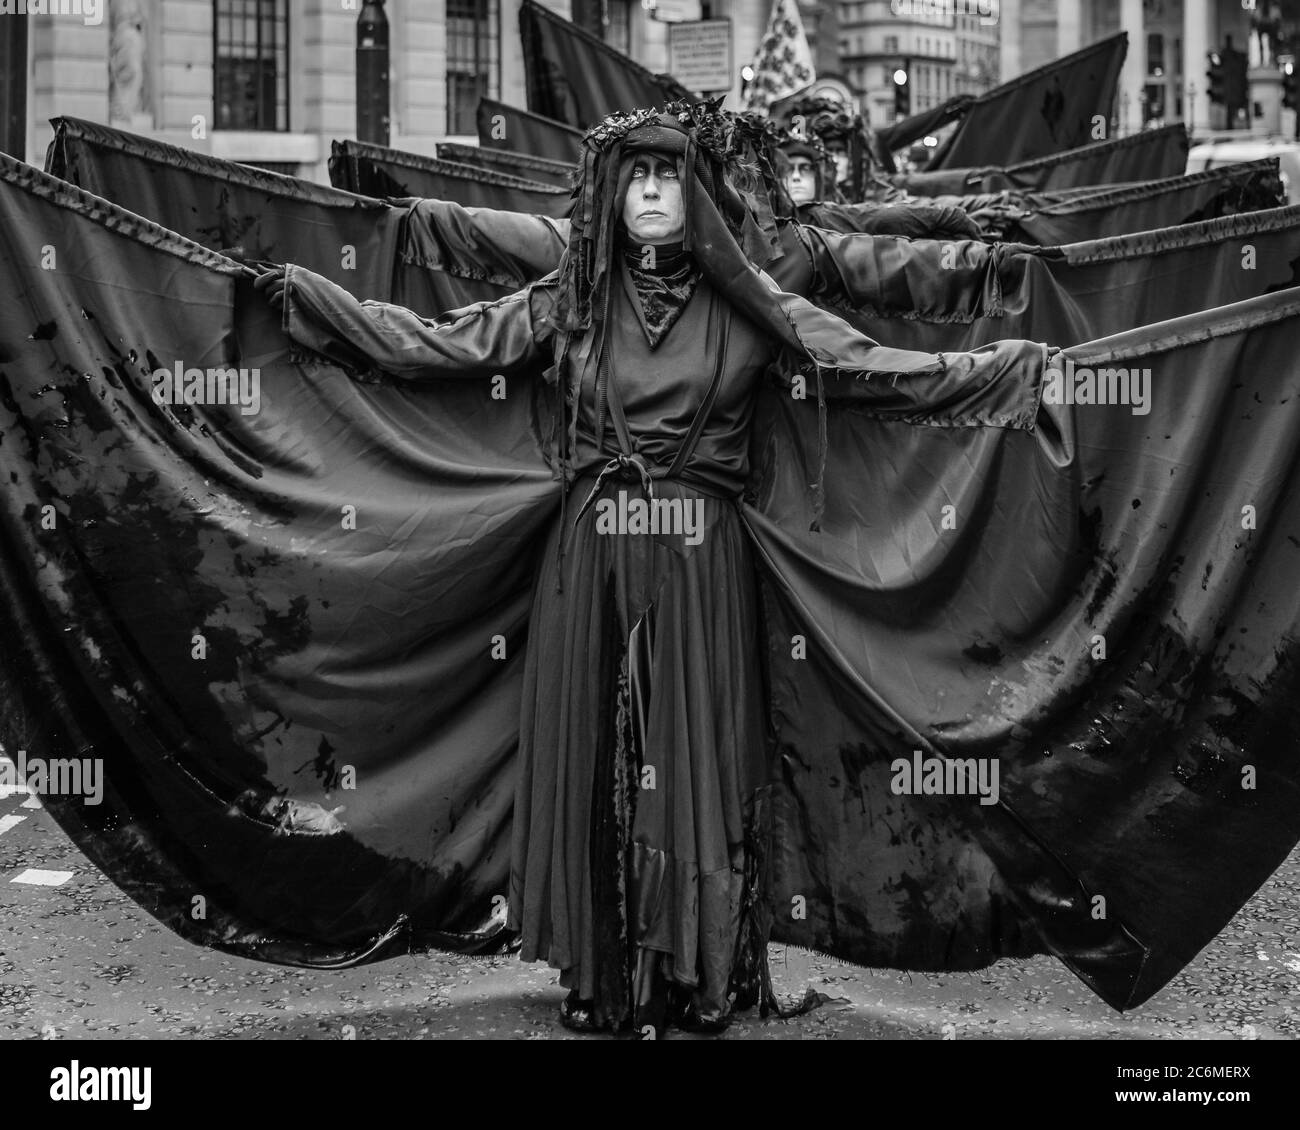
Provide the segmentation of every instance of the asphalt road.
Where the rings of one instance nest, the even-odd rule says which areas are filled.
[[[35,798],[21,793],[0,797],[0,1038],[600,1039],[568,1032],[558,1024],[557,1007],[564,994],[550,968],[509,957],[471,958],[440,954],[407,955],[358,969],[328,972],[265,965],[197,947],[167,932],[84,859]],[[1300,854],[1299,848],[1211,945],[1154,999],[1132,1013],[1116,1014],[1053,958],[1005,962],[972,974],[912,974],[855,967],[790,947],[771,947],[773,976],[779,993],[793,999],[811,988],[832,999],[806,1015],[788,1020],[750,1016],[738,1020],[720,1039],[937,1039],[1044,1038],[1293,1039],[1300,1035]]]

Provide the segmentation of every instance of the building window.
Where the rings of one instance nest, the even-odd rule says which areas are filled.
[[[895,35],[884,36],[884,52],[887,54],[896,54],[899,50],[899,38]]]
[[[604,0],[605,28],[605,40],[609,46],[627,55],[631,55],[631,30],[632,0]]]
[[[476,112],[480,98],[499,98],[500,61],[499,0],[446,0],[447,51],[447,133],[451,135],[473,135],[477,133]]]
[[[214,96],[215,126],[220,129],[282,131],[289,129],[287,88],[288,72],[287,0],[217,0],[214,4]]]
[[[1162,77],[1164,73],[1164,35],[1157,33],[1147,35],[1147,47],[1146,72],[1148,76]]]

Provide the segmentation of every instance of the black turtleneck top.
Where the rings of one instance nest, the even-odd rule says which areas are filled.
[[[693,256],[678,243],[638,248],[624,245],[623,255],[642,307],[647,339],[652,350],[658,346],[688,304],[699,282],[700,274]]]

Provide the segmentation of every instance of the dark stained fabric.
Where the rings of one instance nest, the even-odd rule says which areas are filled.
[[[1293,481],[1300,436],[1296,350],[1300,292],[1292,290],[1070,349],[1078,365],[1151,369],[1151,413],[1137,416],[1126,406],[1040,405],[1034,430],[910,428],[851,411],[832,415],[826,524],[819,535],[804,532],[809,514],[797,464],[773,464],[746,515],[759,542],[779,753],[774,867],[775,936],[866,964],[925,963],[936,969],[980,966],[991,956],[1045,944],[1117,1008],[1142,1004],[1223,927],[1244,898],[1287,857],[1300,827],[1297,751],[1300,589],[1295,585],[1300,499]],[[891,789],[891,760],[935,748],[946,758],[997,757],[1002,769],[999,804],[982,808],[972,797],[898,796]],[[786,399],[765,398],[756,425],[756,449],[810,444],[815,422]],[[940,906],[967,908],[947,934],[926,927]],[[956,528],[942,533],[942,507],[952,505]],[[806,897],[808,919],[792,918],[795,896]],[[795,637],[807,640],[807,659],[792,656]],[[1040,941],[1027,940],[1025,921],[1037,921]]]
[[[535,156],[530,153],[445,142],[438,142],[436,157],[455,163],[498,172],[568,189],[572,184],[575,162],[561,162]]]
[[[1063,152],[1007,166],[1002,171],[1014,186],[1025,189],[1042,190],[1147,181],[1180,175],[1186,170],[1189,140],[1186,128],[1182,123],[1151,130],[1146,130],[1121,138],[1096,142]]]
[[[552,420],[537,372],[500,362],[537,331],[545,303],[508,299],[462,343],[461,377],[411,386],[356,381],[329,359],[295,360],[276,320],[235,264],[15,162],[0,159],[0,274],[20,302],[0,326],[0,521],[3,741],[34,756],[103,756],[108,790],[100,807],[52,795],[44,803],[82,850],[147,909],[188,939],[260,959],[326,965],[371,960],[407,946],[501,944],[530,587],[555,516],[557,488],[541,452]],[[1294,289],[1071,350],[1077,363],[1152,369],[1150,410],[1044,403],[1042,352],[1009,342],[907,377],[845,375],[889,352],[851,345],[825,318],[793,334],[821,359],[830,397],[824,518],[811,533],[818,410],[789,380],[757,395],[744,514],[764,611],[759,628],[771,687],[774,937],[864,963],[907,968],[978,968],[1007,953],[1053,952],[1116,1008],[1139,1005],[1190,960],[1270,874],[1300,838],[1297,774],[1296,571],[1300,296]],[[262,409],[154,404],[147,374],[174,361],[261,368]],[[1001,799],[895,794],[890,762],[917,749],[938,757],[999,757]],[[404,331],[388,342],[353,297],[321,280],[338,316],[320,344],[337,358],[360,349],[395,372],[414,339]],[[772,308],[798,324],[807,308],[775,295]],[[57,268],[37,269],[45,245],[57,247]]]
[[[325,964],[358,960],[410,929],[471,949],[501,933],[492,896],[506,893],[517,708],[531,572],[526,548],[545,532],[555,499],[552,478],[537,456],[526,385],[505,402],[489,400],[485,386],[455,381],[432,400],[398,387],[357,386],[329,364],[292,365],[277,318],[234,263],[6,158],[0,191],[0,269],[24,294],[22,309],[0,324],[0,448],[6,484],[0,575],[6,748],[40,756],[102,756],[108,787],[101,807],[49,795],[46,804],[86,853],[142,905],[184,936],[268,960]],[[154,404],[149,372],[179,362],[191,367],[260,366],[262,409]],[[44,505],[56,508],[58,526],[35,537]],[[57,269],[35,270],[45,244],[57,249]],[[490,636],[506,639],[507,660],[492,659]],[[357,507],[356,530],[344,530],[344,505]],[[409,536],[430,539],[418,553],[403,548]],[[204,896],[206,918],[191,915],[194,895]],[[459,527],[474,538],[433,536]],[[358,788],[343,787],[349,765]]]
[[[1020,337],[1066,346],[1120,332],[1133,326],[1175,318],[1300,285],[1300,205],[1054,248],[876,238],[868,244],[862,237],[815,234],[817,272],[837,281],[826,302],[876,340],[905,349],[968,350],[1001,339]]]
[[[401,239],[402,213],[382,201],[201,154],[81,119],[54,118],[55,137],[46,155],[46,171],[214,250],[242,248],[247,258],[275,262],[298,262],[365,296],[388,301],[393,295],[393,266]]]
[[[1181,175],[1186,168],[1189,139],[1182,124],[1144,131],[1122,138],[1091,143],[1040,158],[996,168],[951,168],[890,176],[889,182],[913,195],[960,195],[970,192],[993,192],[1009,189],[1042,191],[1090,186],[1113,186]]]
[[[358,141],[332,142],[329,164],[331,182],[337,187],[375,197],[420,197],[447,200],[469,207],[484,207],[556,217],[565,215],[569,205],[569,193],[567,189],[489,170],[407,153]]]
[[[948,143],[940,148],[930,166],[934,170],[1010,165],[1076,148],[1094,141],[1095,118],[1109,123],[1120,69],[1128,46],[1126,34],[1120,33],[1020,76],[977,98],[963,117]]]
[[[1005,241],[1052,246],[1174,226],[1285,205],[1286,197],[1276,157],[1224,166],[1194,174],[1131,184],[1095,185],[1069,189],[1011,190],[957,196],[939,195],[923,200],[934,207],[955,206],[977,221],[982,209],[1009,209],[1013,213],[997,217],[998,237]],[[840,220],[833,218],[817,225],[835,230],[852,230]]]
[[[854,204],[816,203],[800,209],[799,218],[805,224],[831,231],[941,239],[946,238],[960,239],[979,238],[980,228],[962,208],[953,205],[920,201],[907,203],[887,204],[874,203]]]
[[[582,142],[582,132],[570,126],[538,114],[489,99],[480,99],[476,115],[480,146],[521,152],[563,163],[576,163]]]
[[[887,182],[903,192],[916,196],[962,195],[978,192],[993,192],[1014,187],[1002,169],[996,167],[978,168],[958,168],[920,171],[902,174],[891,174]]]
[[[691,95],[668,75],[657,75],[577,25],[531,0],[524,0],[519,9],[519,25],[523,43],[528,110],[568,125],[585,129],[614,112],[642,106],[655,106]]]
[[[319,272],[360,297],[393,301],[429,316],[478,301],[500,297],[555,269],[568,222],[510,212],[469,211],[461,205],[439,200],[382,201],[188,151],[90,122],[64,118],[55,120],[56,137],[47,155],[51,173],[216,251],[240,247],[248,258],[278,263],[293,261]]]
[[[1257,161],[1225,166],[1195,174],[1082,194],[1037,208],[1008,227],[1007,239],[1051,246],[1149,230],[1276,207],[1287,203],[1275,157]]]

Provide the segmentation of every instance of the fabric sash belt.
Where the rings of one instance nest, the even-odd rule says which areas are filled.
[[[725,309],[715,295],[711,295],[709,313],[715,364],[710,386],[694,416],[686,437],[669,467],[650,462],[636,449],[631,437],[618,388],[611,371],[610,357],[612,342],[606,319],[599,365],[598,401],[604,392],[621,451],[602,468],[574,520],[575,526],[591,506],[606,482],[613,476],[625,481],[639,481],[650,499],[654,498],[654,479],[685,478],[684,469],[697,446],[722,382],[728,346],[730,320]]]

